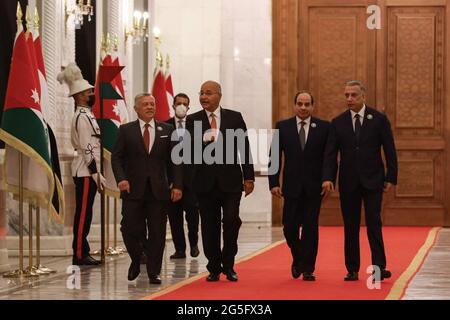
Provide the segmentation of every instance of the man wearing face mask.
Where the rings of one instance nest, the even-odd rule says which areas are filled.
[[[95,102],[94,87],[84,80],[81,71],[77,65],[72,63],[62,72],[58,75],[58,79],[61,83],[66,83],[70,90],[69,96],[74,98],[76,106],[71,128],[71,142],[76,152],[72,164],[72,174],[75,185],[76,195],[76,209],[74,218],[73,235],[73,265],[98,265],[102,263],[90,256],[90,247],[87,239],[90,229],[92,218],[92,210],[97,190],[102,192],[105,184],[105,179],[100,172],[100,129],[94,116],[91,109]]]
[[[181,201],[175,203],[171,203],[168,216],[175,249],[175,253],[169,259],[182,259],[186,258],[186,243],[184,229],[183,211],[186,212],[186,218],[188,230],[188,235],[190,247],[190,253],[193,258],[199,256],[198,240],[199,214],[197,200],[193,191],[192,184],[192,168],[188,165],[184,165],[183,170],[183,197]],[[189,110],[190,100],[188,96],[183,93],[179,93],[174,98],[173,108],[176,116],[166,122],[175,127],[181,140],[185,130],[187,114]]]

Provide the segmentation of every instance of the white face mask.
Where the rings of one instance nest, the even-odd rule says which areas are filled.
[[[182,119],[186,117],[188,109],[188,107],[182,104],[179,105],[175,107],[175,113],[177,117],[178,118]]]

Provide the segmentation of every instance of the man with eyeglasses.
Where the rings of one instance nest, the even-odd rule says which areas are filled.
[[[200,163],[194,163],[194,172],[193,183],[199,204],[201,220],[201,228],[204,252],[208,260],[207,268],[210,273],[206,280],[210,282],[219,281],[221,272],[226,276],[227,280],[234,282],[239,280],[234,268],[235,257],[238,250],[237,241],[240,227],[242,222],[239,216],[239,210],[242,192],[247,196],[253,192],[255,178],[248,138],[246,125],[241,113],[227,109],[222,108],[220,104],[222,93],[220,84],[213,81],[207,81],[201,87],[200,100],[203,110],[188,116],[187,127],[191,135],[193,145],[202,145],[202,155],[195,155],[196,148],[192,148],[192,160],[201,159]],[[208,153],[216,155],[222,154],[222,159],[217,161],[208,161],[207,157]],[[221,248],[221,236],[222,222],[223,224],[223,248]],[[195,129],[201,126],[201,136]],[[244,141],[242,144],[238,143],[239,137]],[[228,154],[233,151],[233,155]]]

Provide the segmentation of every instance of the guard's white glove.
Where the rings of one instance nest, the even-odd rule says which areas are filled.
[[[97,185],[98,190],[99,192],[103,192],[105,188],[106,182],[106,180],[101,173],[94,173],[96,174],[92,174],[91,176],[94,180]]]

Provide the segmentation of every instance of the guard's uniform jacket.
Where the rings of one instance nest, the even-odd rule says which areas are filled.
[[[100,129],[94,116],[90,108],[78,106],[72,121],[71,137],[72,145],[76,151],[76,155],[72,163],[72,177],[89,177],[93,174],[97,173],[100,169]]]
[[[81,260],[89,256],[90,248],[87,240],[92,220],[92,210],[95,197],[97,190],[97,185],[91,175],[98,173],[100,169],[100,129],[94,116],[90,108],[86,107],[78,106],[72,121],[71,132],[71,141],[76,153],[72,165],[72,175],[74,180],[76,192],[76,207],[73,232],[74,233],[73,244],[73,263],[76,264]]]

